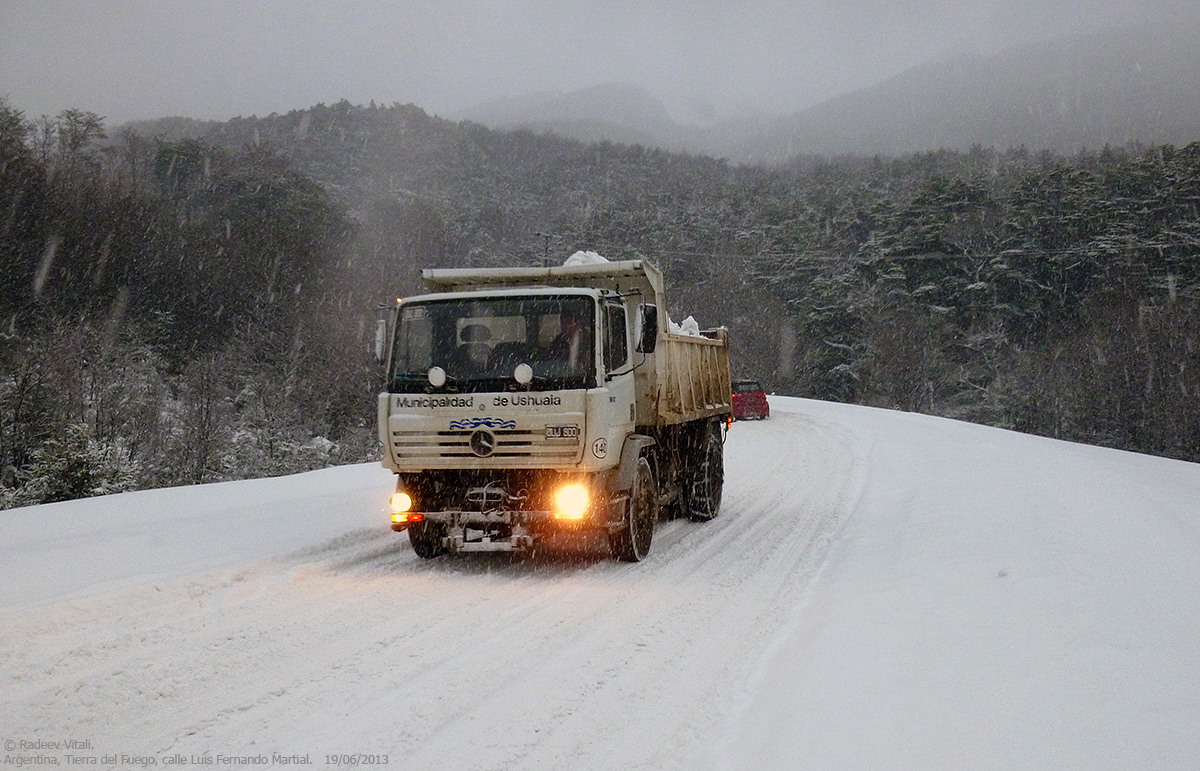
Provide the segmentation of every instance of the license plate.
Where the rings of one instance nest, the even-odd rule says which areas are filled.
[[[545,429],[545,437],[548,439],[577,439],[580,434],[579,427],[575,425],[548,425]]]

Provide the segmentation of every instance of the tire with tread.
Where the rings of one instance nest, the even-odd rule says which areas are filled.
[[[614,557],[624,562],[639,562],[648,556],[652,540],[654,527],[659,515],[658,506],[658,492],[652,468],[647,458],[639,457],[634,480],[626,506],[625,519],[625,527],[609,535],[610,545]]]
[[[697,452],[697,464],[691,483],[685,490],[688,499],[686,508],[689,518],[695,521],[708,521],[715,518],[719,513],[722,497],[724,476],[723,453],[723,444],[718,423],[714,423],[705,433],[705,437]]]

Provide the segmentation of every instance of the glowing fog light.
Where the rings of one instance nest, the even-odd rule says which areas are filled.
[[[405,492],[397,492],[391,497],[390,501],[393,513],[398,513],[410,511],[413,503],[410,496]]]
[[[425,521],[422,513],[402,512],[396,512],[391,515],[392,523],[403,524]]]
[[[564,486],[556,495],[556,516],[565,519],[581,519],[588,505],[588,492],[582,485],[576,484]]]

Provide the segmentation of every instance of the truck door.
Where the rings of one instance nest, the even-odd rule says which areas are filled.
[[[624,430],[631,430],[634,422],[634,385],[633,368],[631,363],[630,328],[628,323],[626,306],[621,301],[608,301],[604,303],[603,360],[605,371],[605,383],[609,391],[609,400],[614,423],[622,426]]]

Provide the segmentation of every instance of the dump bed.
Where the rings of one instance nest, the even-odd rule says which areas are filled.
[[[701,337],[669,332],[660,337],[659,347],[655,355],[658,386],[657,412],[659,425],[674,424],[704,418],[728,415],[732,412],[731,382],[726,329],[705,330]]]

